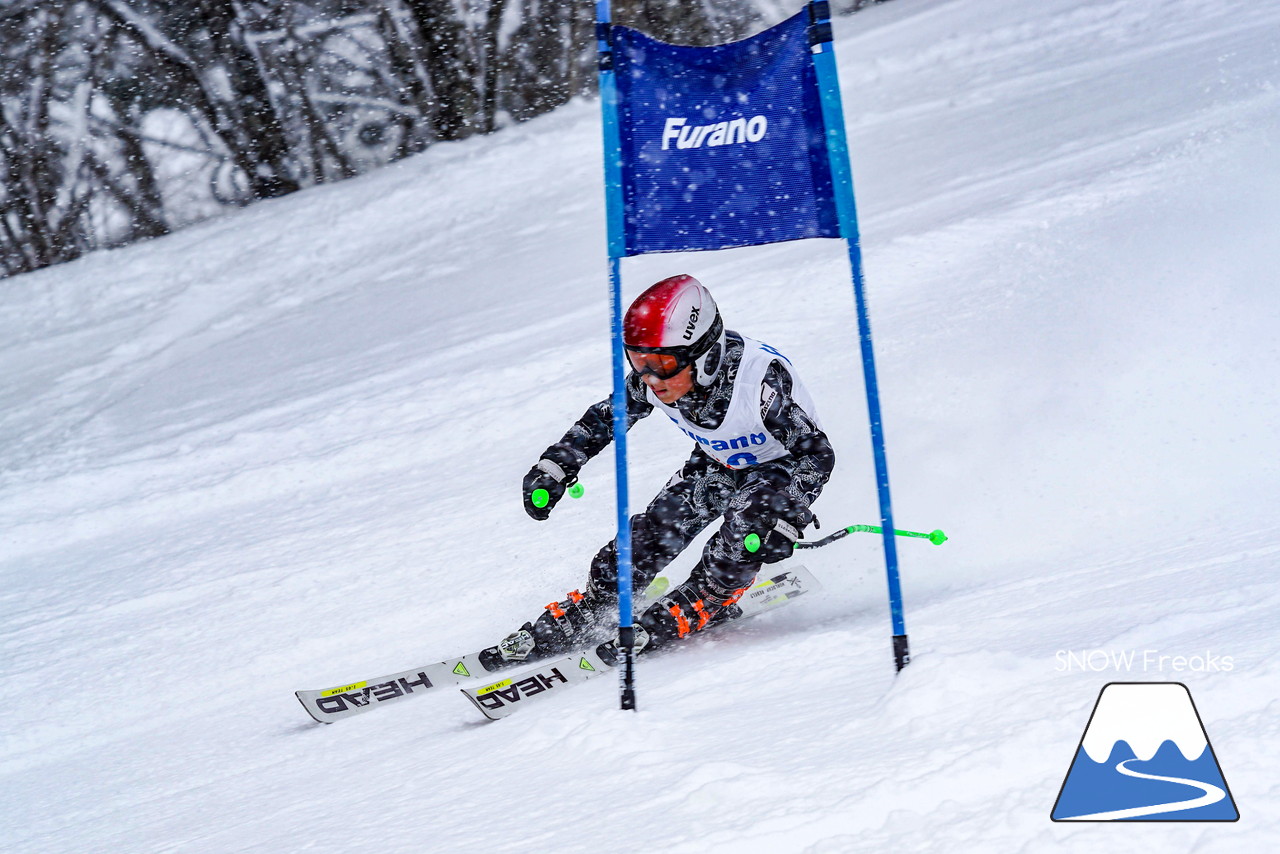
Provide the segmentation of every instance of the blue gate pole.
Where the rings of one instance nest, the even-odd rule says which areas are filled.
[[[893,635],[892,641],[896,670],[901,671],[910,660],[899,575],[882,420],[869,317],[866,301],[861,249],[849,156],[832,35],[829,3],[824,0],[815,0],[809,4],[811,53],[817,77],[840,232],[846,241],[851,268],[880,510]]]
[[[634,634],[632,626],[632,546],[627,459],[627,401],[625,368],[626,360],[623,344],[620,258],[625,254],[624,217],[624,200],[622,190],[622,157],[618,115],[618,97],[609,36],[611,13],[609,0],[599,0],[596,5],[596,30],[599,61],[599,83],[604,143],[604,170],[608,243],[611,323],[611,356],[613,365],[612,422],[615,451],[617,526],[616,551],[619,619],[620,677],[620,709],[636,710],[634,671]]]

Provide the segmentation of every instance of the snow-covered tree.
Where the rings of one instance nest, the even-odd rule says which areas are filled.
[[[87,251],[159,235],[217,212],[219,208],[283,195],[311,185],[354,176],[442,141],[459,140],[549,111],[595,88],[594,6],[587,0],[190,0],[8,0],[0,9],[0,276],[67,261]],[[614,20],[676,43],[707,44],[739,38],[794,11],[770,0],[614,0]],[[868,0],[844,0],[836,8],[854,9]]]

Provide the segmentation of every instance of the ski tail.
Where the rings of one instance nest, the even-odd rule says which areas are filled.
[[[492,673],[483,666],[480,651],[400,672],[356,681],[326,689],[296,691],[295,696],[313,720],[326,724],[367,712],[391,702],[422,694],[431,689],[454,686],[473,679],[490,677]],[[662,575],[651,583],[641,598],[642,603],[656,599],[670,587],[670,580]],[[520,666],[514,663],[504,669],[513,670]]]
[[[472,653],[457,658],[396,673],[325,689],[296,691],[295,695],[309,715],[318,722],[326,724],[367,712],[386,703],[417,695],[434,688],[453,686],[468,680],[488,675],[480,663],[479,653]]]

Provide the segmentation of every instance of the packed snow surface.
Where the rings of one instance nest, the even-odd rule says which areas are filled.
[[[1280,851],[1280,513],[1280,35],[1280,4],[1242,0],[899,0],[834,23],[861,219],[897,524],[948,532],[949,543],[899,542],[913,663],[895,677],[880,542],[863,533],[804,556],[825,592],[639,665],[639,714],[617,712],[616,680],[604,677],[499,723],[486,723],[453,688],[325,727],[311,722],[291,694],[421,665],[490,644],[583,581],[590,556],[613,534],[612,453],[585,469],[586,494],[538,525],[520,509],[520,479],[541,452],[610,387],[598,104],[587,100],[489,138],[444,146],[364,178],[263,204],[155,241],[0,283],[0,663],[6,687],[0,765],[5,850],[18,852],[463,851],[649,852]],[[652,256],[624,263],[626,298],[666,274],[693,272],[713,289],[730,326],[783,349],[812,389],[840,455],[837,473],[816,508],[825,530],[878,519],[846,256],[839,241],[811,241],[706,254]],[[1187,684],[1242,816],[1235,824],[1053,824],[1048,816],[1102,685],[1147,679]],[[633,504],[646,502],[688,454],[688,439],[653,417],[632,431]],[[694,548],[668,570],[677,579],[693,565]]]

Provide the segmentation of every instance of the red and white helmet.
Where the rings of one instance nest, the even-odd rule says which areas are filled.
[[[709,291],[691,275],[677,275],[658,282],[647,289],[632,304],[624,317],[623,328],[624,342],[632,367],[641,374],[650,373],[667,380],[691,364],[694,368],[693,376],[698,385],[709,386],[716,380],[725,352],[725,328],[717,306]]]

